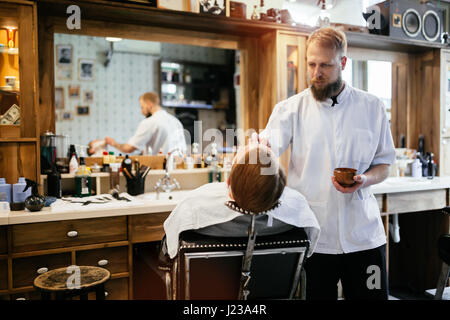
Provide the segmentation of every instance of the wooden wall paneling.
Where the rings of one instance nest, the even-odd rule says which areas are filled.
[[[54,38],[53,25],[43,16],[39,15],[38,35],[39,61],[38,65],[39,69],[39,94],[40,134],[43,134],[47,130],[55,133],[55,118],[54,95],[54,85],[55,81],[54,76],[54,66],[55,62],[54,57]]]
[[[260,68],[259,72],[260,76],[259,101],[258,128],[262,130],[267,124],[273,108],[277,102],[277,77],[277,70],[275,62],[277,58],[276,41],[277,33],[273,31],[264,35],[260,39]]]
[[[408,78],[408,65],[401,63],[392,63],[392,85],[391,120],[391,130],[395,146],[400,148],[401,135],[405,135],[405,141],[407,137],[407,119],[408,113],[407,102],[408,90],[407,92]]]
[[[239,43],[239,49],[241,52],[241,97],[241,113],[243,121],[243,130],[246,131],[249,129],[257,130],[259,128],[258,113],[259,91],[260,68],[259,57],[259,43],[257,38],[243,38]]]
[[[1,142],[0,145],[0,177],[5,177],[8,184],[12,184],[17,183],[19,177],[25,177],[37,181],[37,174],[35,165],[37,162],[36,156],[37,152],[36,147],[36,143],[32,142],[22,143],[17,143],[11,142],[5,143]]]
[[[37,50],[36,49],[36,40],[34,27],[36,23],[35,11],[33,6],[18,6],[19,16],[19,36],[20,82],[21,94],[20,98],[21,110],[21,137],[37,137],[37,113],[35,109],[35,99],[38,92],[37,88],[35,67]]]
[[[415,117],[411,118],[412,122],[408,124],[413,128],[412,137],[412,147],[417,148],[419,135],[423,133],[425,140],[425,151],[434,153],[435,159],[439,160],[440,150],[440,60],[439,50],[434,50],[423,54],[416,55],[415,60],[415,72],[412,77],[415,84],[415,89],[412,93],[414,102],[413,110]]]

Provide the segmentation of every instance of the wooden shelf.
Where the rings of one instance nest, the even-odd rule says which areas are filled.
[[[353,32],[345,32],[348,42],[348,46],[380,50],[384,50],[404,52],[411,53],[418,53],[427,51],[431,49],[437,49],[450,48],[450,46],[443,45],[440,43],[416,40],[398,39],[394,39],[384,35],[378,35],[365,33]]]
[[[1,46],[0,47],[0,53],[5,53],[11,55],[18,55],[19,53],[18,48],[9,48]]]
[[[37,142],[38,140],[38,138],[1,138],[0,136],[0,143],[13,143],[13,142],[17,143],[26,142]]]
[[[228,17],[220,17],[208,14],[203,14],[180,11],[160,9],[138,4],[115,2],[100,0],[79,0],[77,3],[83,13],[83,19],[97,21],[102,21],[138,25],[142,25],[185,30],[241,36],[257,36],[262,35],[268,32],[277,30],[308,34],[317,29],[304,25],[299,25],[293,26],[285,24]],[[74,2],[65,0],[40,0],[38,5],[41,10],[47,16],[63,17],[66,19],[66,7]]]
[[[1,86],[3,87],[0,87],[0,94],[4,94],[9,95],[16,94],[14,95],[20,94],[20,91],[15,89],[10,89],[10,87],[5,86]]]

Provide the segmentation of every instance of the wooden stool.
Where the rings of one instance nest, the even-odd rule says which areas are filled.
[[[51,296],[51,293],[55,293],[55,300],[63,300],[66,298],[71,298],[74,296],[80,296],[80,300],[88,300],[88,292],[95,292],[97,300],[105,300],[105,291],[104,284],[110,277],[110,272],[106,269],[100,267],[90,266],[70,266],[49,271],[36,277],[34,281],[34,286],[39,292],[40,290],[42,300],[50,300]]]

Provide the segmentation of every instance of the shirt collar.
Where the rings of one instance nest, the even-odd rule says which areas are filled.
[[[350,88],[348,84],[344,81],[343,80],[344,86],[344,88],[336,98],[336,103],[333,107],[333,108],[340,107],[347,97],[350,91]],[[321,105],[325,107],[331,107],[333,103],[333,100],[330,98],[329,97],[326,101],[318,102]]]

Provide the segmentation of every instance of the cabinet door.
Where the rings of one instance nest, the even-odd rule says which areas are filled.
[[[122,247],[117,247],[88,250],[78,251],[76,254],[76,265],[97,266],[105,268],[112,274],[128,272],[128,246],[124,246]]]
[[[441,159],[439,171],[439,175],[442,176],[450,176],[450,137],[446,137],[448,138],[442,138],[441,147]]]
[[[279,82],[278,91],[278,101],[281,101],[290,97],[302,91],[307,87],[306,76],[306,38],[301,36],[287,33],[279,33],[277,39],[277,56],[278,84]]]
[[[0,290],[4,290],[7,289],[7,285],[8,281],[7,282],[8,276],[7,269],[8,271],[7,264],[8,260],[6,258],[4,259],[0,259]]]
[[[13,259],[12,265],[13,275],[13,287],[16,288],[32,286],[35,278],[44,272],[55,269],[71,265],[71,257],[70,253],[62,253],[60,254],[46,255],[36,256],[24,258],[17,258]]]
[[[441,117],[442,127],[443,128],[442,133],[445,136],[450,136],[450,52],[446,51],[442,51],[442,55],[441,64],[442,62],[441,71],[441,99],[443,99],[442,104],[442,113]]]
[[[27,137],[32,138],[38,136],[37,127],[37,117],[35,88],[37,80],[37,60],[35,55],[36,49],[36,22],[35,9],[33,4],[27,5],[19,5],[11,3],[0,3],[0,115],[4,115],[0,120],[0,138],[14,138]]]

